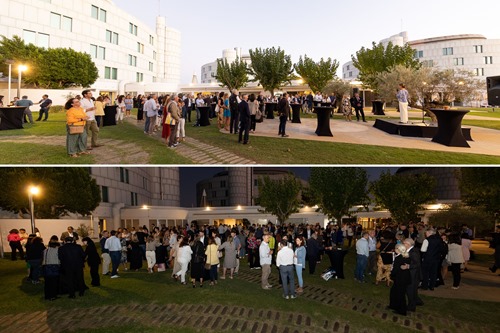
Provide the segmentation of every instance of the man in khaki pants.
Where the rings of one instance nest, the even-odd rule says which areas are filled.
[[[263,240],[259,248],[260,264],[262,268],[262,278],[261,287],[266,290],[272,289],[272,285],[269,284],[268,280],[271,270],[272,253],[269,247],[269,234],[263,234]]]
[[[102,253],[103,264],[102,265],[102,274],[105,275],[109,275],[109,266],[111,262],[111,258],[107,249],[105,249],[105,243],[107,239],[109,236],[109,234],[107,230],[102,231],[102,236],[100,240],[100,244]]]

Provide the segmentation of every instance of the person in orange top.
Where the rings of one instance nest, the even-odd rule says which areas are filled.
[[[70,134],[70,125],[79,126],[85,126],[88,117],[85,113],[84,109],[80,105],[80,100],[76,98],[71,98],[66,102],[65,107],[67,111],[66,116],[67,126],[67,152],[70,157],[77,157],[81,154],[91,154],[86,151],[87,133],[85,130],[81,133],[74,134]]]

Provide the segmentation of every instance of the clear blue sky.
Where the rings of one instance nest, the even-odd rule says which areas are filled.
[[[500,30],[498,26],[500,11],[500,0],[457,1],[453,0],[424,0],[410,1],[382,0],[378,1],[370,0],[347,1],[321,0],[302,1],[266,0],[241,1],[237,0],[182,1],[176,0],[114,0],[115,4],[133,15],[154,29],[156,15],[165,16],[168,26],[178,29],[182,34],[182,83],[189,83],[194,71],[199,77],[202,64],[213,61],[222,54],[222,49],[242,47],[244,54],[250,48],[279,46],[292,56],[292,61],[296,62],[304,53],[316,60],[322,57],[330,57],[339,61],[340,65],[350,60],[350,56],[363,46],[370,47],[372,41],[378,41],[403,31],[408,31],[410,40],[457,34],[482,34],[491,39],[500,39]]]

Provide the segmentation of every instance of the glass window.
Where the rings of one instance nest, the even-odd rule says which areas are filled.
[[[108,187],[106,186],[102,186],[101,188],[102,202],[109,202],[109,200]]]
[[[117,80],[117,68],[112,68],[111,75],[111,79],[116,80]]]
[[[117,68],[105,67],[105,79],[111,79],[116,80],[117,78]]]
[[[454,58],[454,65],[459,66],[464,65],[464,58],[462,57],[460,58]]]
[[[153,71],[153,63],[151,62],[149,62],[149,71]]]
[[[111,77],[111,68],[109,67],[105,67],[105,79],[110,79]]]
[[[153,50],[153,59],[156,60],[156,55],[157,55],[155,50],[154,52]]]
[[[476,68],[475,71],[476,76],[484,76],[484,68]]]
[[[143,73],[141,73],[137,72],[136,75],[136,82],[143,82]]]
[[[119,41],[118,43],[118,33],[113,32],[113,38],[112,43],[118,45]]]
[[[98,15],[99,9],[98,7],[92,5],[91,8],[91,17],[97,19],[98,19]]]
[[[447,48],[443,48],[443,55],[453,55],[453,47],[449,47]]]
[[[143,44],[139,42],[137,42],[137,52],[142,53],[143,55],[144,51],[144,44]]]
[[[37,40],[37,46],[49,49],[49,36],[48,34],[38,33]]]
[[[97,58],[97,45],[95,45],[91,44],[90,47],[90,54],[92,58]]]
[[[106,41],[110,43],[112,42],[112,32],[110,30],[106,30]]]
[[[483,53],[483,46],[481,45],[474,45],[474,52],[477,53]]]
[[[136,67],[137,65],[137,57],[132,55],[129,55],[129,65],[132,66]]]
[[[26,44],[32,44],[36,45],[36,32],[27,30],[23,30],[23,39]]]
[[[137,37],[137,25],[132,24],[134,23],[129,23],[129,31],[130,33],[136,35]]]
[[[60,29],[61,25],[61,15],[56,13],[51,12],[50,15],[50,23],[51,27],[55,28]]]
[[[106,22],[107,20],[107,14],[106,10],[100,9],[99,12],[99,20],[103,22]]]
[[[491,56],[486,56],[485,58],[484,56],[485,64],[493,64],[493,57]]]
[[[97,57],[98,59],[102,59],[105,60],[105,48],[99,46],[97,52]]]
[[[72,32],[72,19],[71,17],[63,16],[62,19],[62,24],[61,28],[62,30]]]

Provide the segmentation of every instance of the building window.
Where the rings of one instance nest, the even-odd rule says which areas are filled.
[[[153,71],[154,66],[153,68],[153,62],[149,62],[149,71]]]
[[[216,198],[217,196],[217,192],[216,191],[212,191],[212,198]]]
[[[422,58],[424,55],[423,56],[423,51],[421,50],[415,50],[414,57],[418,59],[418,58]]]
[[[93,5],[91,7],[91,17],[95,19],[97,19],[103,22],[106,22],[107,20],[107,14],[106,10],[103,9]]]
[[[453,61],[455,66],[459,66],[464,65],[464,58],[462,57],[458,58],[454,58]]]
[[[138,204],[138,194],[134,192],[131,192],[131,206],[137,206]]]
[[[156,51],[153,51],[153,60],[157,60],[156,59],[157,54]]]
[[[91,17],[95,19],[98,19],[99,9],[99,8],[93,5],[91,7]]]
[[[223,180],[220,182],[220,187],[223,188],[227,187],[226,186],[226,182],[227,181]]]
[[[350,65],[347,65],[346,68],[347,71],[351,70],[350,69]]]
[[[129,176],[128,169],[121,167],[120,168],[120,180],[121,182],[129,184]]]
[[[102,202],[107,202],[105,203],[109,202],[109,200],[108,187],[106,186],[102,186],[101,189]]]
[[[484,76],[484,68],[476,68],[475,71],[474,70],[476,76]]]
[[[220,206],[224,207],[225,205],[226,207],[226,200],[224,199],[220,201]]]
[[[483,53],[483,46],[481,45],[475,45],[473,46],[474,48],[474,52],[477,53]]]
[[[137,67],[137,57],[132,55],[127,56],[129,57],[129,65],[132,66]]]
[[[118,33],[113,32],[109,30],[106,30],[106,41],[110,43],[118,45],[118,40],[119,38]]]
[[[149,43],[152,45],[154,45],[154,37],[151,35],[149,35]]]
[[[72,32],[72,19],[71,17],[63,16],[62,19],[61,29],[65,31]]]
[[[427,61],[423,61],[422,64],[423,67],[433,67],[433,60],[425,60]]]
[[[105,60],[105,48],[103,47],[91,44],[90,47],[91,47],[90,52],[92,58],[98,59]]]
[[[136,75],[136,82],[143,82],[143,73],[137,72]]]
[[[146,177],[143,177],[143,189],[146,189],[147,191],[148,187],[148,181]]]
[[[129,32],[134,35],[137,36],[137,25],[132,24],[134,23],[129,23]]]
[[[352,77],[353,75],[351,70],[349,73],[349,77]]]
[[[49,36],[48,34],[38,33],[34,31],[27,30],[23,30],[23,39],[26,44],[32,44],[36,46],[44,48],[48,48],[49,46]]]
[[[50,15],[50,23],[51,27],[55,28],[60,29],[61,25],[61,15],[56,13],[51,12]]]
[[[208,71],[211,71],[212,70],[212,66],[209,66],[208,69]]]
[[[103,22],[106,22],[107,20],[107,14],[106,10],[103,10],[102,7],[99,11],[99,20]]]
[[[137,52],[138,52],[142,54],[144,53],[144,44],[143,44],[139,42],[137,42]]]
[[[443,55],[453,55],[453,47],[449,47],[447,48],[443,48]]]
[[[484,57],[485,64],[493,64],[493,57],[491,56],[488,56]]]
[[[117,80],[117,68],[105,67],[105,79],[110,79]]]

